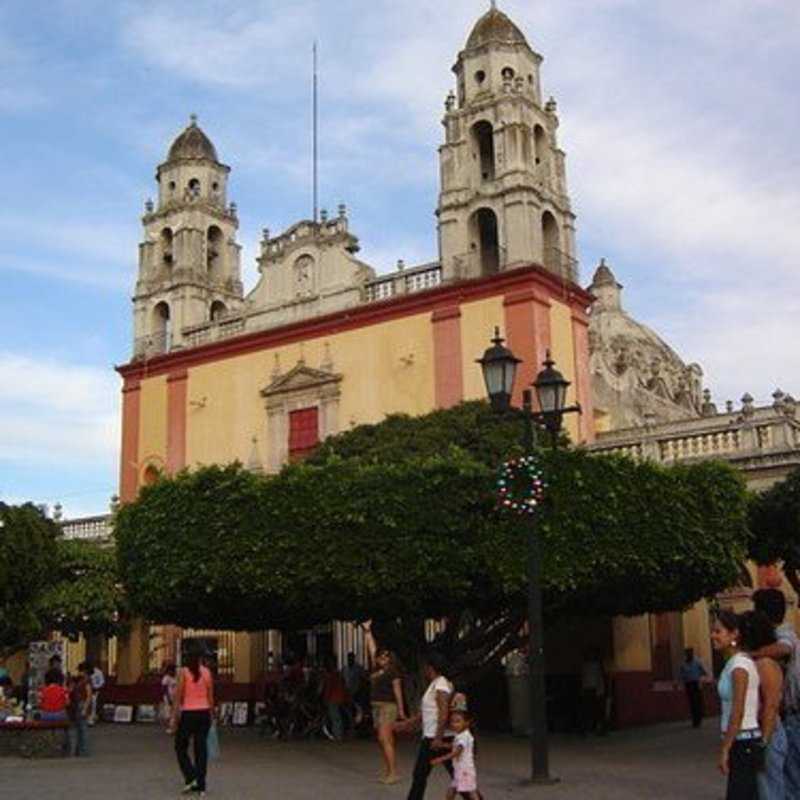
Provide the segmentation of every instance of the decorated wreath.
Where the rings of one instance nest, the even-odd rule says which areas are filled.
[[[497,481],[498,507],[502,510],[506,510],[519,514],[533,514],[543,501],[546,486],[541,468],[536,457],[529,455],[509,460],[500,467]]]

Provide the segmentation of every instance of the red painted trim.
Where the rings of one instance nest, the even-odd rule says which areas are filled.
[[[178,472],[186,466],[187,395],[188,387],[188,371],[184,369],[173,372],[167,376],[167,470],[170,475]]]
[[[458,306],[434,310],[431,317],[433,334],[435,402],[437,408],[448,408],[461,402],[464,397],[462,355],[461,324],[461,313]]]
[[[139,380],[126,378],[122,390],[122,425],[120,459],[120,485],[119,494],[122,504],[135,500],[138,490],[138,458],[141,394],[140,390],[141,385]]]
[[[522,360],[518,370],[513,398],[515,405],[521,405],[523,391],[531,385],[537,374],[550,346],[550,319],[549,315],[550,303],[534,291],[527,291],[512,293],[504,297],[505,326],[508,345],[515,355]]]
[[[461,309],[457,306],[437,310],[433,312],[431,318],[432,322],[438,322],[450,319],[461,317]]]
[[[170,372],[167,378],[167,382],[186,380],[188,377],[188,370],[184,368],[185,369],[177,370]]]
[[[591,378],[589,364],[589,354],[588,317],[584,314],[578,314],[573,311],[572,318],[572,334],[575,368],[576,368],[575,387],[577,401],[581,407],[582,412],[579,416],[579,434],[581,443],[592,443],[595,439],[595,433],[593,400],[591,388]]]
[[[381,302],[364,304],[350,309],[275,328],[258,331],[229,339],[117,366],[117,371],[124,377],[143,377],[168,373],[178,368],[184,368],[310,339],[361,328],[419,313],[432,312],[443,306],[453,306],[531,286],[538,289],[547,297],[557,298],[571,306],[581,309],[591,304],[592,296],[577,285],[561,281],[538,265],[531,265],[499,274],[442,286],[394,298]]]
[[[506,295],[504,299],[504,306],[509,306],[534,301],[549,307],[551,304],[549,298],[545,296],[533,289],[528,289]]]

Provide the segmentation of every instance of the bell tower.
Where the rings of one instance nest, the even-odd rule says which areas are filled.
[[[238,222],[235,205],[227,201],[227,180],[231,168],[219,162],[214,145],[197,124],[196,116],[192,115],[190,123],[171,144],[166,161],[157,168],[158,202],[147,201],[143,218],[144,239],[139,248],[139,270],[134,299],[134,356],[150,356],[182,347],[185,328],[220,318],[242,305],[243,291],[240,274],[240,246],[236,241]]]
[[[440,147],[440,196],[437,210],[440,254],[444,280],[457,280],[488,275],[529,263],[538,263],[561,278],[577,282],[577,263],[575,259],[575,219],[567,192],[564,153],[557,145],[558,120],[555,100],[543,102],[540,81],[541,56],[532,50],[520,29],[493,4],[475,25],[453,69],[457,80],[457,93],[451,92],[446,100],[444,120],[445,142]]]

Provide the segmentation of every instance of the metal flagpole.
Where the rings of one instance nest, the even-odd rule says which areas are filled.
[[[317,43],[315,39],[313,46],[313,110],[312,155],[313,165],[312,169],[313,175],[313,220],[316,224],[319,215],[318,202],[318,64]]]

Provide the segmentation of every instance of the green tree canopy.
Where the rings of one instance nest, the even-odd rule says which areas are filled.
[[[753,534],[750,549],[750,556],[758,565],[766,565],[783,561],[784,572],[795,591],[800,593],[800,469],[795,469],[784,481],[777,483],[764,493],[753,496],[750,509],[750,527]]]
[[[51,579],[56,562],[56,547],[59,534],[58,527],[32,504],[11,506],[0,503],[0,652],[9,652],[17,649],[41,633],[42,623],[37,602]]]
[[[515,448],[520,420],[495,418],[482,404],[469,404],[418,418],[393,417],[376,426],[364,426],[327,441],[309,463],[289,466],[275,477],[254,476],[238,466],[204,468],[156,483],[119,512],[116,528],[121,573],[135,611],[152,620],[193,626],[250,629],[310,624],[334,619],[366,620],[418,632],[424,618],[479,619],[509,644],[525,611],[527,524],[495,510],[495,465]],[[590,455],[581,449],[540,453],[548,483],[547,500],[535,525],[542,542],[545,613],[627,614],[680,609],[733,583],[747,546],[745,489],[738,475],[723,463],[667,468],[618,457]]]
[[[0,652],[10,653],[53,630],[58,630],[69,636],[97,633],[112,635],[118,632],[126,617],[123,592],[117,573],[117,559],[113,548],[90,542],[64,540],[58,525],[32,504],[13,506],[0,504],[0,629]]]
[[[118,577],[116,554],[112,546],[91,541],[62,541],[58,542],[56,563],[51,579],[39,599],[39,612],[47,627],[74,638],[81,634],[87,635],[100,634],[113,637],[123,630],[128,617],[125,595]]]

